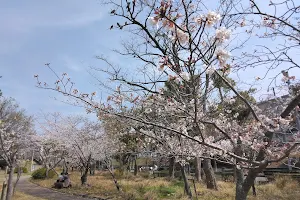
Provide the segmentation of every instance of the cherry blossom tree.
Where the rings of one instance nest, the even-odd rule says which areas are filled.
[[[236,167],[237,173],[237,199],[246,198],[245,194],[253,184],[256,176],[260,172],[270,163],[279,161],[285,158],[298,144],[297,140],[292,144],[275,143],[268,139],[268,133],[284,132],[291,126],[292,118],[284,119],[280,117],[273,117],[277,114],[272,112],[274,108],[268,112],[264,109],[264,113],[256,106],[251,104],[224,78],[221,80],[228,85],[234,92],[236,96],[229,98],[228,97],[219,102],[214,99],[208,101],[207,108],[208,112],[203,112],[203,110],[198,110],[196,122],[195,119],[194,101],[186,102],[182,101],[180,102],[175,99],[166,98],[161,94],[157,94],[138,101],[136,97],[123,95],[119,92],[114,96],[109,97],[109,100],[119,104],[126,99],[131,102],[133,101],[145,111],[141,113],[147,116],[137,116],[127,115],[114,110],[112,105],[99,104],[87,95],[70,93],[65,88],[59,92],[75,99],[79,99],[86,104],[88,110],[92,109],[96,111],[99,119],[106,115],[112,115],[132,120],[137,123],[158,128],[160,133],[163,130],[175,135],[179,136],[197,143],[206,154],[206,156],[219,155]],[[239,113],[234,113],[231,105],[235,102],[235,98],[241,100],[250,111],[250,119],[247,115],[242,118],[238,118]],[[154,111],[159,112],[160,120],[156,121],[157,118],[152,119],[150,114]],[[288,101],[282,103],[277,110],[285,112],[284,106]],[[246,179],[243,178],[243,169],[248,169],[248,174]],[[169,119],[175,118],[181,117],[176,123],[170,123]],[[154,137],[149,130],[144,134]],[[196,128],[198,135],[190,134]],[[221,110],[217,107],[223,104],[224,110]],[[270,114],[271,118],[267,117],[266,114]],[[167,126],[162,122],[166,120]],[[197,106],[202,103],[198,101]],[[217,70],[213,73],[219,73]],[[240,193],[245,196],[239,196]],[[52,89],[57,91],[57,88]]]
[[[0,151],[1,155],[4,159],[8,165],[9,175],[7,183],[7,187],[6,200],[11,200],[17,183],[13,184],[13,179],[14,169],[19,166],[20,166],[20,162],[26,152],[28,152],[33,140],[32,140],[35,133],[33,129],[33,121],[31,117],[26,115],[24,110],[20,109],[18,104],[12,99],[3,97],[0,97]]]
[[[106,116],[102,118],[103,124],[103,125],[105,132],[113,138],[119,138],[120,142],[121,142],[118,146],[118,152],[115,156],[115,158],[119,163],[119,172],[123,175],[128,168],[130,163],[130,160],[134,153],[135,153],[136,141],[137,138],[133,137],[131,137],[126,133],[128,132],[130,127],[128,126],[126,122],[112,116]],[[124,112],[126,112],[124,108]]]
[[[284,81],[291,85],[296,77],[290,76],[286,71],[282,71],[282,63],[288,62],[296,68],[297,61],[292,54],[282,53],[298,47],[297,40],[299,36],[298,25],[299,19],[295,18],[299,8],[295,2],[287,0],[282,3],[271,2],[270,7],[276,7],[287,6],[288,10],[279,14],[266,14],[253,0],[247,1],[223,0],[214,5],[207,4],[203,1],[114,1],[108,2],[113,7],[111,14],[122,21],[111,27],[123,30],[129,30],[135,38],[133,43],[124,43],[124,50],[117,52],[123,55],[135,57],[144,64],[145,80],[130,80],[117,68],[106,59],[100,57],[110,68],[104,71],[110,75],[110,79],[128,84],[126,88],[117,87],[116,91],[109,97],[109,101],[100,103],[95,100],[95,93],[79,92],[65,74],[58,76],[55,86],[51,86],[41,83],[37,75],[38,87],[57,91],[85,105],[88,111],[95,111],[100,119],[104,116],[110,115],[131,120],[138,125],[132,128],[146,126],[141,133],[158,140],[163,136],[172,144],[176,146],[182,145],[182,150],[186,151],[191,143],[187,142],[179,143],[183,140],[189,140],[195,144],[196,156],[204,157],[207,184],[209,188],[217,189],[209,161],[217,156],[234,166],[236,173],[236,199],[241,200],[245,199],[257,175],[271,163],[280,161],[287,157],[293,150],[297,150],[299,133],[294,134],[294,142],[272,141],[270,136],[274,134],[285,134],[295,123],[292,112],[300,102],[300,93],[291,94],[289,99],[276,99],[280,103],[269,109],[260,109],[258,105],[246,98],[241,89],[241,84],[234,75],[239,74],[243,68],[245,74],[250,70],[249,66],[267,66],[269,71],[283,75]],[[284,47],[278,51],[270,49],[269,54],[247,54],[240,52],[248,51],[247,46],[253,45],[253,37],[257,37],[260,44],[267,44],[268,38],[261,37],[260,31],[253,33],[257,27],[261,29],[266,28],[269,32],[265,35],[269,37],[282,37],[284,40],[278,40]],[[144,112],[134,113],[124,113],[119,108],[121,104],[137,108]],[[241,105],[247,112],[243,115],[236,105]],[[168,83],[172,90],[167,90],[164,85]],[[293,38],[289,44],[284,39]],[[133,93],[139,89],[145,93]],[[157,69],[151,74],[150,67]],[[252,61],[256,64],[250,65],[246,64]],[[183,152],[174,152],[177,156]],[[226,87],[227,93],[221,92]],[[254,18],[247,18],[253,14]],[[277,64],[273,65],[274,58]],[[288,49],[283,45],[289,45]],[[252,80],[248,84],[252,86]],[[175,135],[169,137],[165,135]]]
[[[98,160],[106,160],[111,158],[116,150],[115,142],[105,135],[103,127],[100,123],[91,121],[85,117],[79,116],[69,116],[55,115],[46,119],[46,125],[43,125],[44,134],[39,142],[39,146],[43,149],[40,153],[43,161],[45,165],[48,165],[48,169],[52,169],[63,160],[77,165],[81,170],[81,182],[83,186],[87,184],[88,173],[92,166],[92,162]]]
[[[288,74],[288,71],[295,72],[299,67],[299,60],[294,56],[299,47],[299,36],[300,32],[299,25],[299,2],[292,0],[286,0],[260,1],[250,0],[250,6],[243,10],[239,10],[231,15],[238,15],[243,16],[243,24],[249,34],[254,34],[258,44],[250,51],[242,51],[241,56],[236,63],[236,67],[240,68],[261,66],[266,67],[265,74],[261,74],[256,78],[261,79],[267,78],[269,74],[271,76],[273,69],[280,69],[275,74],[269,87],[273,87],[279,84],[277,77],[281,77],[281,73],[282,71],[286,73],[282,78],[287,82],[296,78],[292,73]]]
[[[49,170],[53,170],[66,159],[68,158],[69,150],[63,141],[61,141],[59,136],[61,132],[58,128],[60,118],[61,120],[61,115],[58,113],[52,113],[54,114],[49,114],[45,115],[45,118],[44,123],[40,123],[40,127],[41,133],[37,136],[36,137],[36,145],[37,151],[41,161],[46,169],[46,177],[48,177]]]
[[[82,185],[86,185],[88,173],[90,168],[93,157],[94,152],[96,152],[96,147],[99,145],[97,141],[101,133],[101,129],[94,124],[90,123],[86,118],[80,117],[67,117],[60,119],[60,123],[56,125],[56,129],[59,130],[59,141],[63,141],[64,145],[66,145],[70,152],[73,152],[72,156],[76,159],[82,173],[81,180]]]

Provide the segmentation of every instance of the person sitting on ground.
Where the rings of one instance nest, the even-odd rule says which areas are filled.
[[[56,182],[54,184],[54,188],[60,189],[65,188],[71,187],[72,186],[71,184],[70,177],[69,179],[68,173],[61,173],[58,178]]]
[[[63,188],[63,184],[64,180],[63,173],[61,173],[58,177],[57,181],[54,183],[54,188],[58,189],[62,189]]]
[[[69,178],[68,173],[66,173],[61,176],[63,176],[63,180],[65,180]]]
[[[64,173],[61,173],[59,176],[57,181],[59,182],[63,182],[64,180]]]
[[[68,173],[67,173],[62,177],[64,177],[63,186],[65,188],[71,187],[72,186],[71,181],[68,175]]]

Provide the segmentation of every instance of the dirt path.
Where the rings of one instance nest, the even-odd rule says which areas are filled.
[[[21,177],[17,186],[17,190],[26,194],[37,197],[49,200],[95,200],[97,199],[86,198],[78,196],[75,196],[67,194],[54,191],[50,189],[44,188],[37,185],[29,182],[29,177],[27,176],[23,177]]]

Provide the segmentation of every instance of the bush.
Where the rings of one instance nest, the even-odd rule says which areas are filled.
[[[21,167],[22,173],[28,173],[28,169],[26,167],[22,167],[22,169]],[[15,168],[14,171],[14,173],[18,173],[18,169],[20,168]]]
[[[46,168],[42,168],[35,170],[32,174],[32,178],[35,179],[45,179],[46,177]],[[53,178],[56,174],[54,170],[50,170],[48,174],[48,178]]]

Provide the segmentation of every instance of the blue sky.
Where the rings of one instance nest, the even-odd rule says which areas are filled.
[[[35,87],[35,83],[34,74],[39,74],[42,81],[46,81],[50,80],[54,83],[55,79],[50,72],[43,64],[51,62],[51,66],[59,73],[67,72],[80,88],[79,89],[91,92],[97,89],[93,85],[94,81],[87,71],[90,66],[101,67],[102,63],[95,58],[96,55],[104,55],[118,64],[133,64],[128,59],[117,56],[110,50],[121,48],[120,43],[121,39],[126,36],[119,31],[113,30],[109,30],[110,25],[116,22],[109,14],[110,9],[104,6],[97,0],[81,1],[83,0],[54,0],[48,1],[32,0],[20,1],[14,0],[8,1],[0,0],[0,74],[2,77],[0,80],[0,88],[3,92],[4,96],[9,96],[15,98],[20,104],[31,115],[38,115],[39,112],[61,112],[67,114],[75,114],[84,113],[84,109],[74,107],[52,99],[55,97],[62,99],[58,93],[42,90]],[[253,72],[242,75],[242,79],[255,79],[254,69]],[[102,96],[106,96],[105,91]]]
[[[0,80],[0,87],[4,95],[15,98],[20,104],[30,114],[38,114],[41,110],[44,112],[51,112],[58,111],[70,114],[84,112],[81,108],[76,108],[54,100],[53,97],[59,97],[59,94],[35,88],[35,83],[34,74],[39,74],[42,80],[50,80],[54,82],[56,80],[49,72],[43,64],[50,62],[52,67],[60,73],[64,72],[68,72],[74,81],[83,88],[93,89],[91,77],[87,72],[88,67],[101,64],[94,56],[104,54],[108,55],[112,48],[117,46],[121,36],[114,31],[108,30],[112,21],[107,18],[111,18],[107,13],[110,11],[102,5],[96,0],[85,1],[79,0],[62,0],[41,1],[37,0],[15,1],[6,1],[0,0],[0,75],[3,77]],[[110,58],[116,60],[115,56]]]

